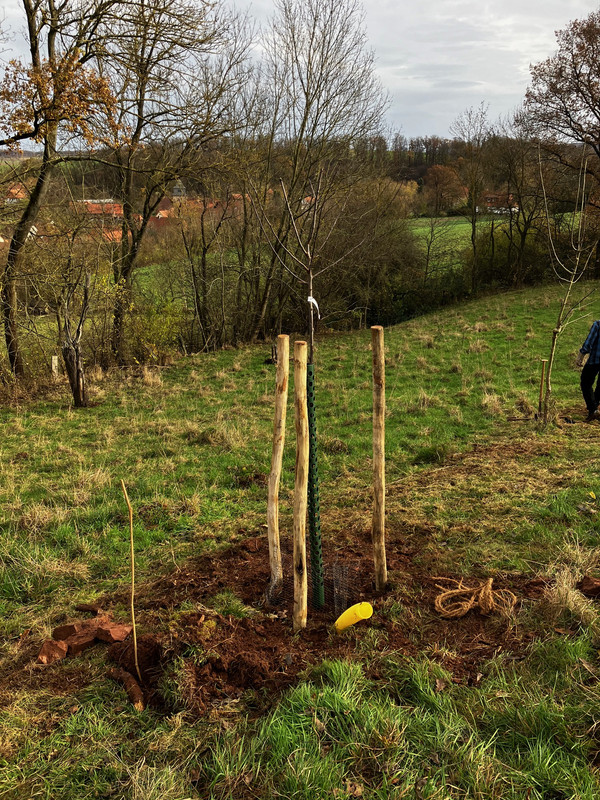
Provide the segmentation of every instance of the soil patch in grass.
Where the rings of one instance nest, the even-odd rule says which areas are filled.
[[[160,674],[177,657],[179,661],[178,689],[188,710],[203,715],[252,691],[267,705],[296,680],[301,672],[325,659],[352,659],[369,662],[369,671],[376,677],[378,655],[393,652],[400,658],[425,654],[445,667],[459,685],[476,685],[481,679],[485,663],[500,653],[519,659],[535,635],[505,618],[473,612],[458,620],[445,620],[434,611],[434,600],[439,591],[434,558],[422,559],[431,534],[426,530],[401,531],[388,535],[389,588],[384,594],[374,591],[369,532],[364,532],[364,542],[337,548],[324,544],[325,609],[309,608],[307,628],[299,635],[292,634],[292,587],[291,552],[283,541],[284,572],[289,576],[277,603],[266,603],[265,593],[269,580],[267,536],[255,536],[225,550],[185,563],[167,576],[139,588],[136,603],[145,626],[156,616],[171,618],[168,628],[142,638],[144,655],[151,640],[154,658],[142,668],[146,693],[160,703]],[[373,617],[338,635],[332,629],[334,618],[333,564],[347,572],[347,605],[366,600],[374,606]],[[498,575],[493,586],[512,590],[520,600],[537,599],[543,595],[546,581],[515,574]],[[211,602],[224,593],[240,602],[235,614],[224,615],[211,610]],[[134,673],[131,645],[113,645],[111,652],[123,667]],[[105,599],[102,605],[126,601],[125,592]],[[191,606],[198,610],[183,611]]]
[[[183,563],[167,575],[137,587],[138,659],[146,701],[159,709],[182,701],[188,711],[199,716],[212,713],[243,697],[263,711],[308,668],[328,658],[363,661],[374,679],[378,674],[378,656],[394,653],[397,658],[425,655],[441,664],[459,685],[477,685],[485,673],[485,663],[502,652],[508,658],[521,659],[536,633],[508,618],[494,614],[486,616],[473,609],[461,619],[445,620],[434,609],[441,578],[459,578],[440,568],[440,554],[432,528],[398,524],[387,531],[388,590],[375,592],[370,531],[349,529],[343,538],[323,542],[325,605],[321,610],[309,606],[307,629],[295,636],[292,629],[293,591],[291,541],[282,537],[283,571],[287,577],[277,601],[266,601],[270,574],[266,531],[256,532],[236,545]],[[58,695],[76,692],[99,673],[85,668],[86,654],[46,668],[31,665],[40,644],[28,635],[10,668],[6,662],[0,680],[0,694],[29,688]],[[547,581],[513,573],[498,573],[494,579],[495,589],[511,589],[520,604],[543,597]],[[332,626],[340,610],[363,600],[373,604],[373,616],[342,633],[335,633]],[[108,647],[107,658],[135,676],[137,672],[131,639]],[[130,603],[127,588],[100,599],[104,611]],[[475,574],[463,580],[475,585],[486,576]],[[170,698],[164,686],[171,680]]]

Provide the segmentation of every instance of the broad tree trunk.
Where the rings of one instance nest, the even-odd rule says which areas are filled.
[[[56,126],[51,126],[45,141],[41,167],[37,179],[26,206],[14,230],[10,243],[4,271],[2,277],[1,307],[7,351],[11,369],[16,378],[25,376],[24,362],[20,345],[18,331],[17,282],[17,269],[20,254],[26,243],[40,210],[45,190],[53,168],[56,152]]]
[[[16,257],[10,260],[10,256],[5,269],[2,290],[2,314],[7,352],[12,373],[17,378],[24,376],[24,364],[19,343],[17,315],[17,297],[16,284],[14,276],[14,269]]]

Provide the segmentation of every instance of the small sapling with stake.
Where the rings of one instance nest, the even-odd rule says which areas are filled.
[[[134,547],[133,524],[133,511],[124,481],[121,479],[121,485],[124,497],[128,508],[129,520],[130,546],[130,572],[131,578],[130,601],[130,608],[132,628],[134,659],[137,676],[141,684],[142,679],[138,661],[137,634],[136,628],[134,604],[135,582],[135,560]]]
[[[555,274],[558,280],[564,287],[564,293],[561,299],[557,321],[553,329],[544,385],[545,389],[542,406],[543,425],[549,423],[552,390],[551,377],[559,337],[567,326],[588,314],[584,314],[574,319],[575,312],[583,310],[589,303],[589,299],[595,290],[593,289],[578,300],[572,300],[575,287],[585,274],[592,255],[597,245],[597,239],[586,241],[586,207],[587,201],[586,192],[587,158],[582,158],[576,205],[576,213],[572,215],[571,246],[571,256],[569,260],[560,256],[555,246],[550,225],[550,218],[541,162],[541,154],[538,153],[542,191],[544,200],[550,253]]]

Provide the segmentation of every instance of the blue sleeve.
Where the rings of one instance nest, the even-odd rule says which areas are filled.
[[[584,354],[590,353],[594,348],[596,341],[598,337],[600,325],[600,320],[596,320],[593,324],[587,337],[585,341],[580,350],[581,353]]]

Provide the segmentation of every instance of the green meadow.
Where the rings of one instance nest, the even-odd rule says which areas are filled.
[[[575,358],[594,316],[581,317],[561,335],[552,379],[553,411],[547,427],[536,419],[541,359],[547,357],[561,295],[559,286],[486,297],[422,317],[385,330],[387,521],[390,530],[427,531],[419,558],[432,575],[546,580],[546,592],[537,600],[522,597],[505,624],[528,643],[516,658],[499,651],[482,666],[476,684],[455,683],[439,656],[452,650],[452,640],[410,658],[396,653],[365,624],[346,634],[356,642],[357,659],[325,659],[300,675],[296,684],[267,704],[250,693],[235,704],[198,718],[178,696],[181,675],[171,672],[170,707],[135,712],[121,686],[107,679],[104,653],[95,648],[43,669],[33,664],[37,650],[54,626],[77,616],[75,605],[128,591],[129,533],[120,482],[125,481],[133,504],[137,580],[140,587],[203,554],[216,553],[250,535],[264,535],[267,490],[262,479],[270,470],[275,378],[269,344],[184,358],[170,367],[91,375],[93,407],[72,410],[67,387],[59,383],[39,399],[16,398],[0,410],[0,611],[3,633],[0,649],[0,798],[121,798],[145,800],[307,798],[589,800],[599,797],[600,619],[597,602],[583,597],[574,587],[584,574],[600,575],[598,454],[600,423],[585,424]],[[315,354],[323,537],[328,541],[369,530],[371,509],[371,332],[320,334]],[[282,537],[291,536],[295,453],[293,403],[290,396],[280,502]],[[412,616],[391,588],[388,607],[405,626],[436,626],[433,608]],[[166,632],[181,609],[164,609],[152,621]],[[55,686],[73,673],[73,691],[56,691]],[[402,588],[402,572],[390,571],[393,586]],[[196,647],[193,657],[201,662],[209,655]]]
[[[430,257],[435,264],[435,270],[442,272],[459,268],[464,264],[463,253],[469,250],[471,246],[471,223],[464,217],[444,217],[432,218],[410,219],[410,228],[415,237],[417,245],[425,257],[429,247]]]

